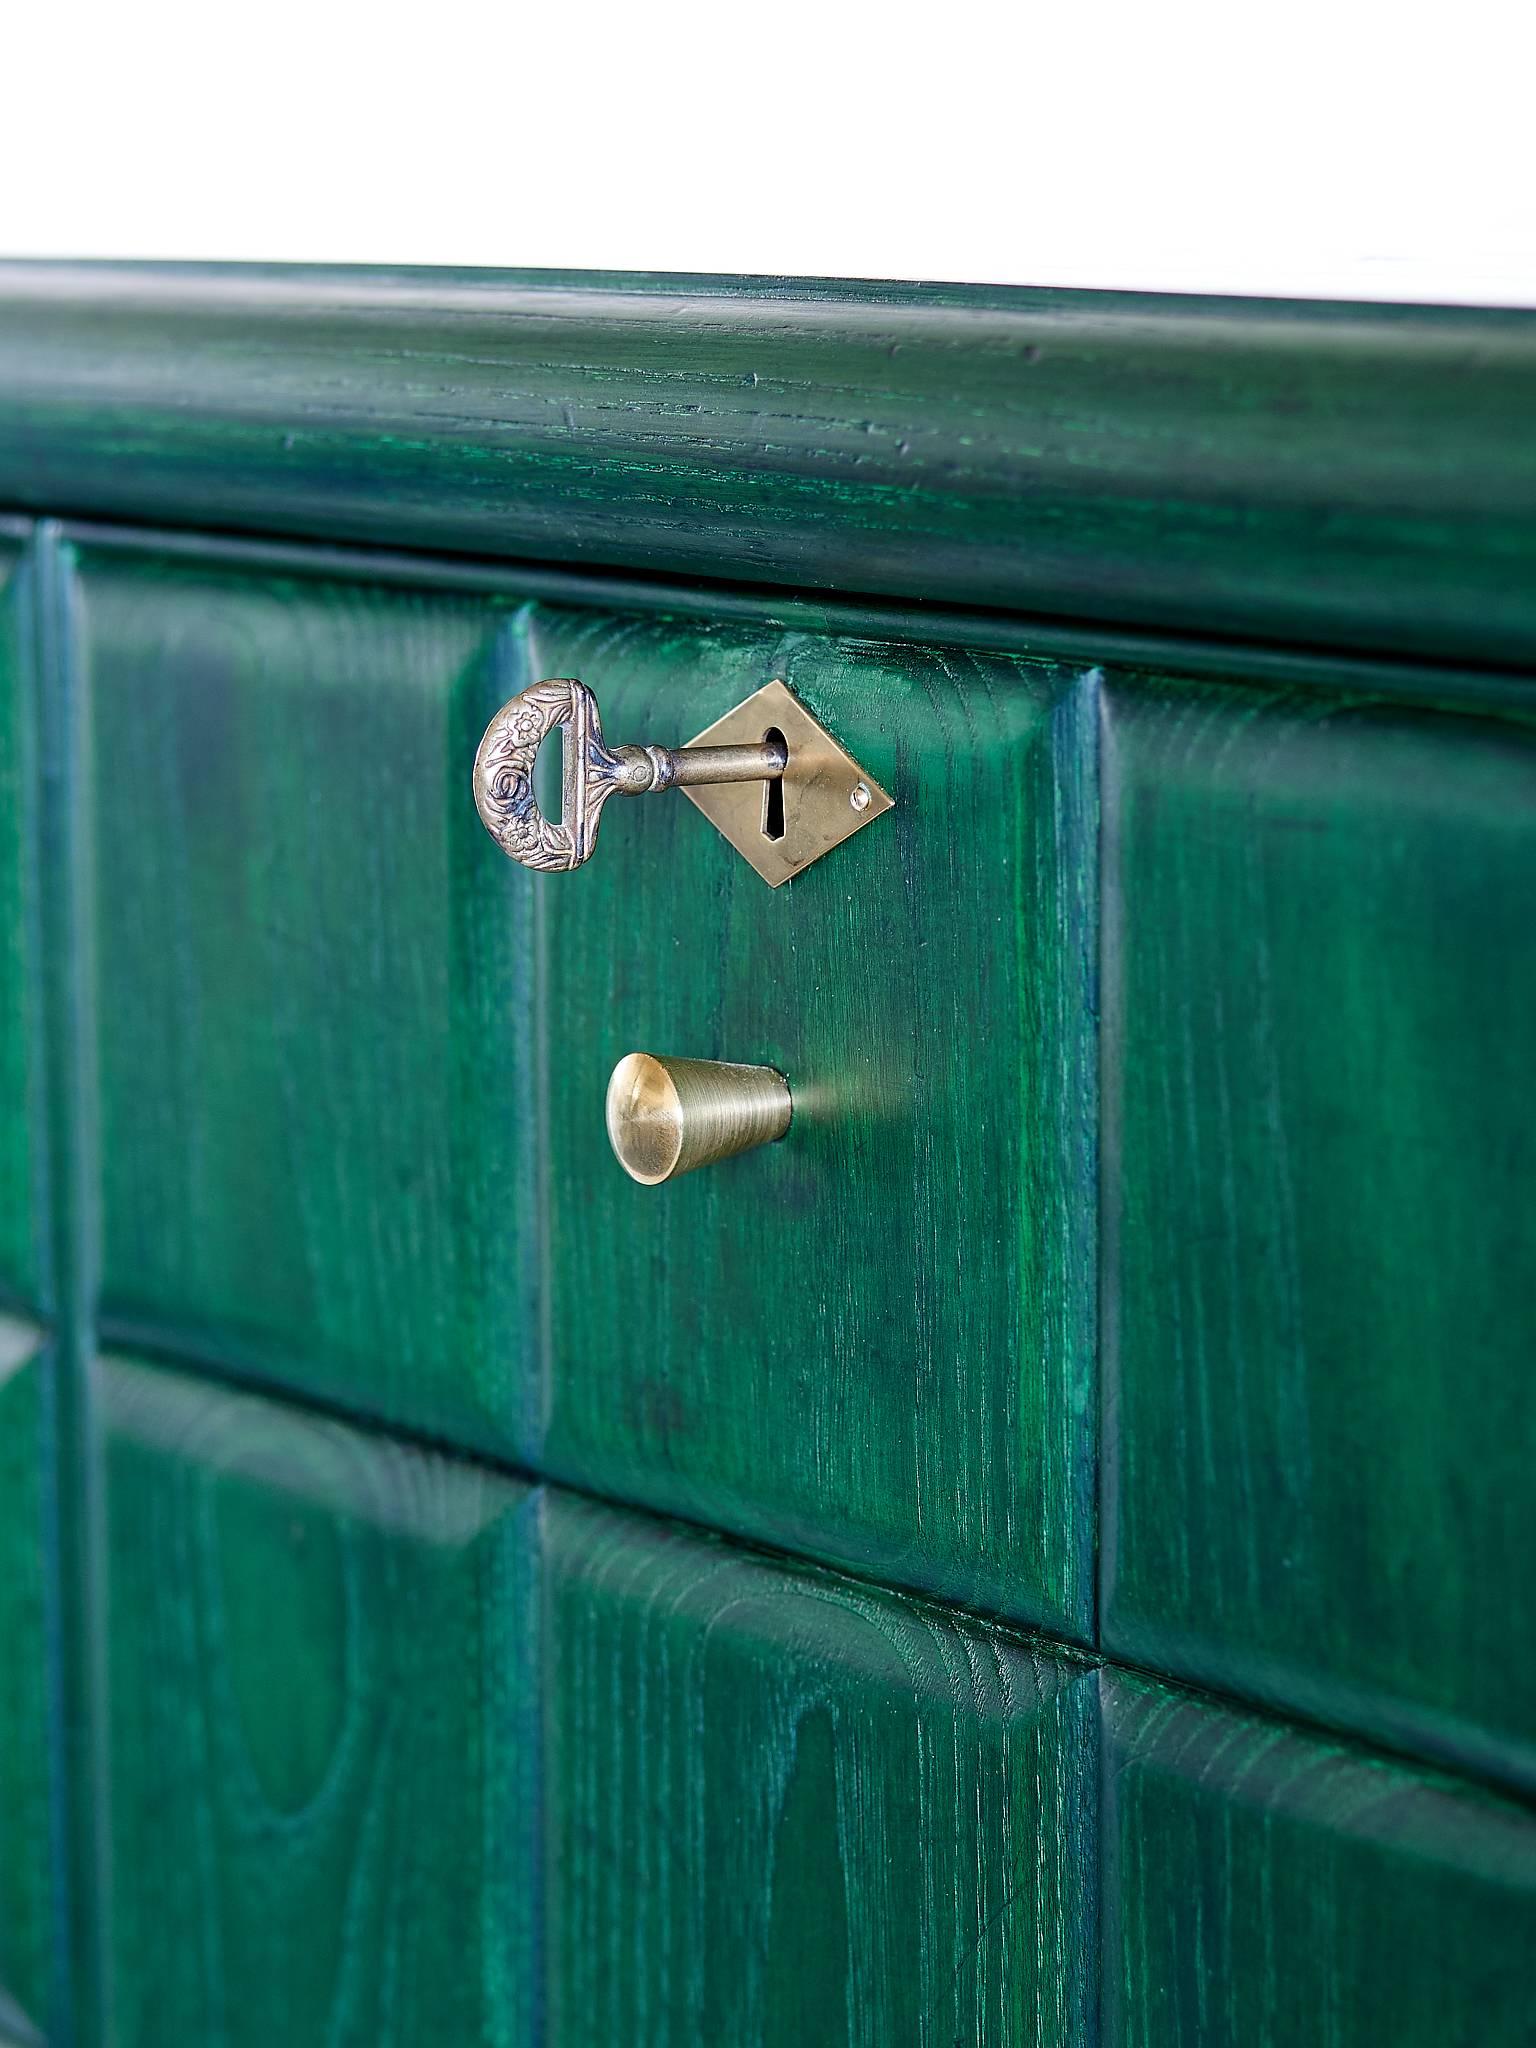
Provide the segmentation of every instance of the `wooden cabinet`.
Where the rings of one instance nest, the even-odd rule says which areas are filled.
[[[1526,1066],[1535,993],[1536,316],[830,284],[0,265],[0,2040],[24,2048],[881,2044],[1511,2044],[1525,2038],[1536,1903],[1532,1552],[1536,1154]],[[591,686],[611,742],[676,745],[782,678],[895,800],[825,858],[771,891],[683,796],[611,803],[591,866],[536,874],[506,862],[475,819],[470,764],[496,707],[543,678]],[[603,1129],[609,1071],[632,1051],[778,1068],[795,1103],[785,1139],[658,1188],[625,1179]]]

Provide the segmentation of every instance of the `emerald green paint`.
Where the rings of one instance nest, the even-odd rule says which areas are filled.
[[[1526,312],[932,286],[496,272],[9,264],[0,269],[0,502],[21,507],[884,595],[1176,629],[1517,663],[1536,655],[1536,315]]]
[[[773,677],[783,677],[893,796],[896,806],[794,881],[772,891],[684,797],[611,802],[595,859],[576,876],[525,878],[539,908],[544,981],[549,1353],[544,1469],[555,1477],[1086,1637],[1091,1629],[1093,1264],[1092,1027],[1095,730],[1092,680],[1044,663],[535,608],[529,628],[531,670],[590,682],[612,740],[685,740]],[[788,1076],[797,1108],[785,1141],[655,1190],[628,1181],[611,1156],[601,1109],[610,1070],[630,1050],[770,1064]]]
[[[1536,1014],[1536,731],[1530,724],[1241,690],[1200,690],[1150,682],[1110,689],[1104,755],[1104,1400],[1103,1645],[1109,1653],[1536,1788],[1536,1494],[1529,1477],[1536,1416],[1536,1134],[1529,1027]]]
[[[1531,1959],[1536,1952],[1536,1815],[1464,1787],[1119,1676],[1106,1676],[1103,1824],[1103,2048],[1383,2048],[1526,2048],[1532,2038]]]
[[[1536,1130],[1528,1113],[1536,625],[1536,317],[816,283],[55,267],[0,275],[0,502],[137,521],[137,533],[0,524],[0,1298],[56,1324],[0,1329],[0,2034],[70,2048],[672,2044],[1087,2042],[1110,2043],[1505,2044],[1529,2036],[1536,1818],[1425,1761],[1536,1792],[1530,1363],[1536,1328]],[[897,798],[897,809],[776,895],[677,797],[611,807],[591,870],[531,879],[498,857],[472,814],[466,772],[484,718],[537,673],[593,683],[613,740],[682,740],[773,675],[785,675]],[[607,1071],[631,1047],[775,1062],[797,1091],[786,1143],[657,1192],[624,1181],[601,1132]],[[1173,1689],[1176,1676],[1362,1735],[1395,1763]],[[1007,1617],[1008,1625],[730,1545],[739,1536]],[[489,1472],[496,1461],[719,1528],[719,1538]],[[1135,1680],[1011,1631],[1022,1620],[1170,1678]],[[189,1377],[122,1361],[82,1371],[99,1346],[178,1358]]]
[[[39,1048],[37,1022],[38,983],[34,969],[36,930],[34,823],[35,815],[35,711],[30,692],[30,665],[24,659],[21,553],[0,533],[0,1297],[29,1308],[39,1305],[41,1265],[38,1213]]]
[[[55,1886],[58,1876],[53,1851],[52,1672],[44,1523],[47,1455],[45,1377],[51,1366],[39,1332],[24,1323],[0,1317],[0,2042],[30,2044],[52,2027],[56,2000]]]
[[[100,1099],[101,1314],[109,1332],[306,1388],[358,1411],[515,1457],[537,1366],[527,890],[485,839],[468,796],[468,767],[484,719],[521,680],[515,615],[495,607],[358,586],[326,586],[87,556],[80,593],[94,920],[93,1053]]]
[[[534,1571],[536,1523],[526,1489],[473,1468],[253,1398],[117,1360],[97,1369],[105,1507],[104,1742],[110,1770],[110,1918],[104,1930],[115,2047],[328,2048],[338,2042],[409,2048],[431,2041],[496,2048],[532,2041],[537,1989],[536,1807],[539,1763]]]
[[[658,1524],[552,1494],[545,1517],[546,1841],[549,2041],[557,2048],[644,2041],[654,2048],[816,2048],[1084,2043],[1092,2040],[1096,1682],[1091,1671],[1047,1658],[972,1621],[821,1574],[791,1572]]]

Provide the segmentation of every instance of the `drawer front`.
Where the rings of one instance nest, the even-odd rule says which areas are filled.
[[[1106,1676],[1103,1874],[1104,2048],[1289,2048],[1303,2042],[1323,2048],[1524,2048],[1531,2038],[1530,1957],[1536,1950],[1536,1815],[1470,1789],[1122,1677]]]
[[[23,571],[20,551],[0,539],[0,1299],[25,1308],[38,1308],[42,1291],[37,1142],[41,1090],[40,1035],[37,1026],[38,981],[32,969],[36,936],[36,861],[34,830],[36,777],[35,702],[23,640]]]
[[[896,807],[792,883],[771,891],[683,800],[610,805],[597,858],[578,875],[540,882],[548,1049],[549,1371],[544,1461],[555,1476],[1085,1635],[1090,1624],[1093,1255],[1091,695],[1073,674],[1041,662],[539,611],[531,624],[533,667],[601,682],[612,734],[686,738],[776,675],[785,679],[894,797]],[[655,1190],[629,1183],[611,1160],[598,1105],[614,1062],[634,1049],[770,1064],[787,1075],[800,1105],[788,1141]]]
[[[1047,663],[345,587],[120,557],[101,550],[83,561],[83,651],[94,809],[104,1326],[116,1342],[206,1358],[605,1492],[1007,1611],[1085,1640],[1091,1622],[1093,747],[1091,687]],[[535,676],[576,674],[597,688],[610,738],[682,740],[779,675],[843,736],[897,806],[801,878],[773,892],[681,796],[610,805],[594,864],[570,877],[517,870],[483,835],[469,799],[469,763],[489,709]],[[631,1049],[779,1065],[802,1105],[790,1141],[657,1190],[629,1183],[609,1153],[602,1108],[610,1068]]]
[[[82,564],[80,632],[94,887],[94,1028],[101,1160],[101,1317],[109,1337],[218,1363],[514,1460],[528,1455],[525,1404],[537,1382],[531,1077],[523,1057],[532,1006],[527,897],[484,841],[469,799],[469,766],[484,719],[521,678],[515,616],[493,607],[365,587],[232,575],[108,554]]]
[[[53,1684],[55,1616],[49,1612],[45,1524],[48,1391],[45,1380],[53,1365],[38,1331],[19,1321],[0,1317],[0,1647],[0,1963],[0,2041],[28,2044],[52,2034],[61,1992],[55,1938],[53,1752],[57,1715]]]
[[[1117,1655],[1536,1785],[1536,1494],[1528,1479],[1536,1423],[1536,1130],[1529,1021],[1536,1015],[1536,731],[1520,722],[1332,699],[1147,684],[1108,692],[1104,765],[1104,1648]]]
[[[1093,1673],[1012,1645],[980,1625],[809,1571],[793,1574],[675,1529],[552,1493],[545,1522],[546,1784],[550,2033],[561,2048],[644,2041],[658,2048],[778,2048],[787,2043],[846,2043],[849,2047],[1088,2043],[1094,2006],[1093,1876],[1097,1690]]]
[[[104,1931],[109,2007],[119,2048],[268,2048],[277,2040],[309,2048],[346,2040],[412,2048],[431,2039],[505,2048],[532,2041],[537,1703],[533,1636],[534,1521],[525,1487],[222,1388],[113,1360],[96,1371],[105,1491],[105,1747],[110,1784],[109,1918]]]

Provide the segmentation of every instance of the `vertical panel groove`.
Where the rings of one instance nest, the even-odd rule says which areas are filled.
[[[100,1510],[89,1423],[98,1240],[96,1134],[86,1039],[93,998],[89,948],[90,819],[84,802],[86,730],[77,670],[73,561],[56,522],[46,521],[36,530],[32,555],[32,631],[41,761],[41,911],[49,1173],[48,1262],[57,1326],[56,1360],[50,1378],[51,1487],[58,1671],[62,1703],[58,1764],[63,1788],[61,1918],[67,1985],[61,1988],[61,2035],[81,2048],[108,2047],[110,2032],[100,1966],[99,1933],[104,1905],[105,1780],[99,1753],[101,1686],[98,1522]]]

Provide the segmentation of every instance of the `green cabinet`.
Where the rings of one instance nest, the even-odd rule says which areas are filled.
[[[1536,1003],[1535,316],[800,282],[0,267],[0,2048],[820,2048],[1216,2048],[1506,2048],[1531,2039],[1536,1910],[1535,1132],[1528,1067]],[[470,766],[490,715],[535,681],[576,676],[595,691],[609,743],[680,744],[782,678],[895,803],[774,891],[680,794],[613,803],[580,874],[531,874],[504,860],[475,817]],[[776,1067],[794,1095],[786,1138],[658,1188],[625,1178],[603,1127],[608,1075],[629,1052]]]
[[[1104,1646],[1110,1654],[1451,1759],[1536,1790],[1536,1494],[1528,1482],[1536,1340],[1536,1119],[1528,1080],[1535,1011],[1536,727],[1522,716],[1491,717],[1354,698],[1129,680],[1106,696],[1104,776]]]

